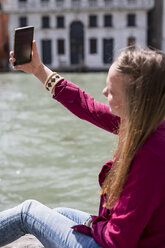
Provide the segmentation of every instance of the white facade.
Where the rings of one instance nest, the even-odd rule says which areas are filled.
[[[35,38],[41,58],[44,56],[42,40],[47,40],[51,41],[51,57],[50,61],[47,65],[53,69],[63,69],[67,70],[74,69],[81,67],[91,70],[103,70],[109,68],[109,63],[103,59],[108,52],[104,45],[104,40],[112,40],[112,44],[110,54],[113,55],[113,59],[118,55],[120,51],[128,45],[128,39],[133,38],[138,46],[147,46],[147,14],[148,10],[154,7],[154,0],[74,0],[51,0],[47,1],[37,0],[29,0],[25,1],[13,0],[8,0],[4,7],[10,16],[9,23],[10,49],[13,49],[13,37],[14,29],[20,26],[20,18],[24,16],[27,20],[27,25],[33,25],[35,28]],[[76,44],[76,33],[74,38],[70,36],[71,30],[71,25],[76,22],[81,23],[83,30],[81,48],[78,40]],[[64,40],[64,49],[63,54],[59,54],[57,43],[58,38]],[[89,27],[89,19],[92,14],[97,17],[97,23],[96,27]],[[49,17],[49,28],[42,28],[42,20],[43,16]],[[57,16],[63,16],[64,20],[64,27],[60,28],[57,27]],[[111,25],[109,27],[105,27],[104,18],[105,15],[111,15]],[[128,14],[132,14],[135,19],[134,25],[128,27]],[[81,53],[81,58],[77,58],[79,62],[76,62],[76,54],[74,45],[79,46],[77,51],[84,50]],[[91,52],[90,39],[95,39],[95,47],[93,52]],[[70,44],[72,38],[75,44]]]

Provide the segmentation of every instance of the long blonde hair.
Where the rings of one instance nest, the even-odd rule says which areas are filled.
[[[101,190],[101,194],[106,194],[106,201],[104,205],[107,209],[112,209],[119,198],[126,181],[131,165],[131,163],[137,151],[144,143],[149,135],[158,127],[165,117],[165,55],[161,52],[148,49],[143,49],[139,50],[126,50],[122,52],[115,62],[116,64],[116,70],[131,77],[130,78],[130,82],[123,86],[126,100],[126,119],[121,121],[119,133],[118,144],[114,157],[118,154],[119,155],[113,167],[108,174],[105,179]]]

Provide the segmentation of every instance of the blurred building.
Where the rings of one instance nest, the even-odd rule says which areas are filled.
[[[148,45],[155,48],[162,50],[165,52],[165,0],[155,0],[155,7],[151,10],[148,13]]]
[[[5,9],[10,17],[9,22],[10,50],[13,46],[13,36],[14,28],[22,26],[31,25],[35,26],[35,39],[37,42],[39,52],[44,63],[53,69],[55,68],[59,70],[75,70],[79,69],[84,70],[102,70],[107,69],[114,58],[118,55],[122,48],[124,48],[129,45],[134,45],[139,44],[142,46],[147,46],[148,24],[148,11],[154,7],[154,0],[69,0],[6,0]]]
[[[8,15],[4,13],[2,8],[2,4],[0,1],[0,71],[7,71],[8,69],[9,50],[9,46],[8,29]]]

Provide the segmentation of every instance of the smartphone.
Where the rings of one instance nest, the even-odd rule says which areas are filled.
[[[26,27],[16,28],[14,34],[14,58],[17,60],[14,62],[14,66],[17,65],[25,64],[30,62],[32,58],[32,44],[34,32],[34,27],[32,26],[28,26]]]

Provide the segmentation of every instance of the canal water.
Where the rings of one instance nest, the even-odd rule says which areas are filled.
[[[10,207],[14,206],[27,199],[35,199],[53,208],[62,206],[80,209],[96,215],[98,211],[99,195],[98,174],[102,166],[108,159],[112,159],[112,155],[116,144],[116,137],[111,134],[77,118],[67,110],[59,103],[52,99],[49,92],[45,91],[42,84],[31,75],[23,73],[12,73],[0,74],[0,211]],[[84,90],[100,101],[106,103],[106,100],[102,94],[102,90],[105,85],[106,79],[106,73],[62,73],[65,78],[77,84]]]

